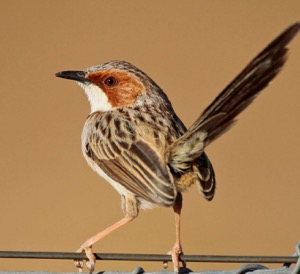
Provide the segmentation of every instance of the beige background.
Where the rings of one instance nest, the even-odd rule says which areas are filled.
[[[0,156],[1,179],[0,190],[0,211],[1,219],[0,250],[45,251],[75,251],[84,240],[122,217],[119,196],[108,184],[91,171],[81,154],[80,137],[83,124],[89,112],[89,105],[81,89],[73,82],[55,78],[53,73],[69,69],[78,70],[113,59],[123,59],[131,62],[151,76],[167,93],[180,117],[189,126],[210,102],[257,53],[290,24],[300,19],[300,1],[115,1],[0,1],[1,57],[0,123],[1,127]],[[217,174],[218,186],[216,197],[211,203],[206,202],[194,187],[184,195],[182,235],[185,254],[264,255],[291,255],[300,236],[299,204],[300,182],[300,107],[300,40],[298,36],[291,45],[290,58],[282,73],[245,113],[241,114],[239,123],[228,133],[207,149]],[[137,220],[95,245],[95,252],[166,253],[175,241],[172,209],[159,208],[141,214]],[[70,261],[0,260],[0,270],[76,271]],[[130,271],[141,264],[147,271],[163,269],[161,263],[127,262],[97,262],[97,270],[117,270]],[[240,265],[204,264],[188,264],[194,270],[236,268]]]

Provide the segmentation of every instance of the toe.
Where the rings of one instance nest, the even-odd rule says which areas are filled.
[[[179,256],[183,254],[182,250],[181,245],[175,245],[172,250],[171,253],[173,263],[174,267],[174,271],[175,273],[179,273],[180,265],[180,260]],[[185,262],[182,262],[183,266],[187,265],[185,263]]]
[[[88,247],[84,247],[84,250],[86,255],[88,259],[88,262],[87,260],[86,265],[89,271],[89,273],[92,273],[94,270],[96,261],[96,257],[94,255],[92,250],[92,246]]]
[[[95,268],[96,258],[93,253],[92,251],[92,247],[87,247],[89,248],[85,248],[85,252],[88,259],[88,261],[86,263],[87,268],[89,269],[89,273],[92,273],[93,272]]]
[[[79,272],[82,272],[83,268],[83,261],[75,260],[74,259],[74,263],[76,267],[77,267]]]
[[[83,261],[81,260],[74,260],[74,263],[76,267],[77,267],[79,272],[82,272],[83,268]],[[76,251],[78,253],[84,253],[84,249],[81,248]]]
[[[86,265],[89,271],[89,273],[92,273],[94,271],[95,267],[96,258],[93,253],[91,245],[90,247],[86,247],[82,246],[75,252],[80,253],[85,253],[87,257],[88,261],[87,259]],[[74,263],[77,268],[78,268],[79,272],[82,272],[83,268],[83,261],[81,260],[74,260]]]

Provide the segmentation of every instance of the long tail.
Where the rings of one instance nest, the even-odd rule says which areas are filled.
[[[237,115],[243,111],[246,107],[250,105],[263,88],[265,88],[273,78],[277,75],[287,59],[287,45],[296,35],[300,28],[300,23],[298,22],[288,28],[251,61],[248,65],[215,99],[204,111],[184,135],[174,142],[171,146],[168,153],[168,157],[169,163],[175,171],[182,172],[191,167],[191,163],[201,156],[206,146],[228,130],[235,122]]]

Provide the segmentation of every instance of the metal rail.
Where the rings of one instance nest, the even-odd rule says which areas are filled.
[[[230,263],[282,263],[289,264],[296,263],[299,257],[295,256],[230,256],[208,255],[181,255],[180,258],[182,261],[189,262],[207,262]],[[11,251],[0,251],[0,258],[39,259],[55,259],[70,260],[79,259],[83,260],[87,259],[85,254],[76,253],[68,252],[33,252]],[[131,261],[172,261],[170,255],[156,254],[138,254],[116,253],[95,253],[96,259],[99,260],[108,260]]]

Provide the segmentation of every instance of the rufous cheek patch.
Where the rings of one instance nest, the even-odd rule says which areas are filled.
[[[143,88],[143,84],[134,76],[127,72],[120,70],[105,70],[107,71],[102,71],[89,74],[87,77],[91,82],[100,87],[103,92],[107,95],[109,103],[114,107],[122,107],[127,106],[134,103],[139,95],[142,93]],[[107,86],[104,81],[109,77],[115,77],[117,80],[117,84],[111,87]]]

